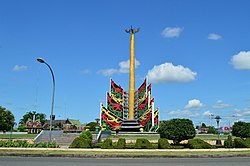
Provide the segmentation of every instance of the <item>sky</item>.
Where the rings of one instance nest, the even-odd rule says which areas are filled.
[[[94,121],[100,114],[100,103],[106,103],[106,92],[110,90],[110,78],[128,91],[129,83],[128,63],[129,57],[129,34],[125,33],[125,29],[132,27],[141,29],[135,36],[136,76],[136,87],[140,86],[146,76],[152,85],[152,94],[155,99],[155,106],[160,108],[160,120],[166,120],[174,118],[187,118],[192,120],[195,126],[203,123],[215,125],[215,121],[211,115],[221,116],[221,126],[231,125],[236,121],[243,121],[250,122],[250,21],[250,1],[246,0],[235,1],[219,0],[162,0],[152,1],[148,0],[126,1],[108,0],[104,1],[98,0],[85,1],[81,0],[36,0],[0,0],[0,106],[4,107],[14,113],[17,124],[26,112],[33,111],[46,114],[49,120],[51,109],[52,80],[50,71],[46,65],[37,62],[36,58],[42,58],[52,67],[55,77],[56,84],[55,91],[55,104],[54,113],[57,119],[76,119],[84,123]]]

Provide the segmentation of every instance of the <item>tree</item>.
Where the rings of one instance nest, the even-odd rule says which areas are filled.
[[[204,123],[202,123],[201,128],[207,128],[206,124]]]
[[[38,118],[43,126],[46,120],[46,115],[42,113],[38,113],[35,111],[30,112],[32,111],[28,112],[27,111],[25,115],[24,113],[22,120],[21,118],[19,124],[21,125],[25,125],[27,121],[32,120],[33,120],[34,116],[36,121],[37,119],[38,121]]]
[[[12,111],[10,111],[5,108],[0,106],[0,131],[7,132],[5,131],[10,131],[13,127],[15,123],[14,120],[15,122],[14,115],[10,112]]]
[[[187,119],[173,119],[166,121],[162,121],[159,128],[158,133],[160,133],[160,137],[162,138],[166,138],[172,140],[174,144],[178,144],[183,140],[187,140],[195,137],[196,131],[195,133],[195,129],[191,120]]]
[[[242,122],[235,122],[233,126],[232,133],[234,136],[242,138],[250,138],[250,123]]]
[[[91,131],[95,131],[97,126],[98,126],[100,125],[95,122],[91,122],[87,124],[86,127]]]
[[[213,126],[209,126],[208,129],[207,134],[217,134],[218,133],[214,127]]]

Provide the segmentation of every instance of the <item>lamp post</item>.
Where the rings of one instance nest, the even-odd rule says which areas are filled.
[[[215,119],[217,124],[218,138],[216,141],[216,145],[222,145],[220,138],[220,129],[219,124],[221,117],[220,116],[216,116]]]
[[[49,64],[45,62],[46,61],[41,58],[38,58],[37,61],[41,63],[43,63],[48,66],[48,67],[50,70],[52,77],[53,88],[52,93],[52,104],[51,108],[50,123],[50,127],[49,140],[51,143],[52,139],[52,122],[55,116],[53,114],[54,106],[54,102],[55,86],[55,81],[54,74],[52,70],[52,69]]]
[[[98,138],[99,128],[99,123],[100,119],[98,118],[95,119],[97,124],[96,127],[96,140]]]

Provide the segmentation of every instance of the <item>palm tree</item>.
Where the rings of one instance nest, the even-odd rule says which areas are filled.
[[[33,120],[34,117],[36,122],[36,120],[40,120],[40,121],[43,126],[46,120],[46,115],[42,113],[36,113],[36,111],[29,111],[28,113],[27,111],[25,115],[24,113],[22,120],[21,118],[19,124],[24,126],[29,120]]]

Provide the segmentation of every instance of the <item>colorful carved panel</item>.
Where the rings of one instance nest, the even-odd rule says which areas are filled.
[[[101,126],[107,130],[115,130],[120,127],[123,121],[128,119],[127,118],[126,109],[127,104],[126,93],[121,86],[117,85],[112,79],[111,82],[111,90],[107,95],[107,105],[106,109],[102,104],[101,109]],[[154,110],[153,109],[154,98],[151,97],[151,84],[147,86],[147,80],[145,79],[141,86],[138,88],[137,92],[138,96],[136,97],[135,98],[135,102],[138,104],[136,109],[134,110],[137,114],[136,119],[137,119],[139,124],[143,129],[143,130],[147,132],[152,131],[156,131],[159,127],[159,111],[158,109]]]
[[[122,120],[114,115],[109,111],[102,105],[101,108],[101,122],[102,128],[105,128],[107,130],[115,130],[116,128],[121,126]]]
[[[138,105],[138,117],[141,117],[142,116],[144,112],[148,110],[148,96],[145,100]]]
[[[122,118],[123,118],[123,112],[124,106],[122,104],[118,103],[108,94],[107,95],[107,109],[117,116],[117,117]]]
[[[151,107],[147,110],[148,111],[144,113],[139,119],[139,123],[142,128],[143,126],[144,131],[149,131],[151,129],[152,125],[152,107]]]
[[[154,124],[150,130],[150,131],[154,131],[154,132],[158,130],[159,126],[159,109],[157,108],[154,112]]]
[[[111,95],[112,99],[116,101],[117,103],[124,104],[124,96],[125,92],[121,86],[119,86],[116,84],[115,83],[112,79],[111,82]]]
[[[138,103],[139,103],[143,102],[146,98],[147,97],[146,90],[146,86],[147,82],[146,84],[146,78],[140,87],[139,86],[137,93],[138,91]]]

